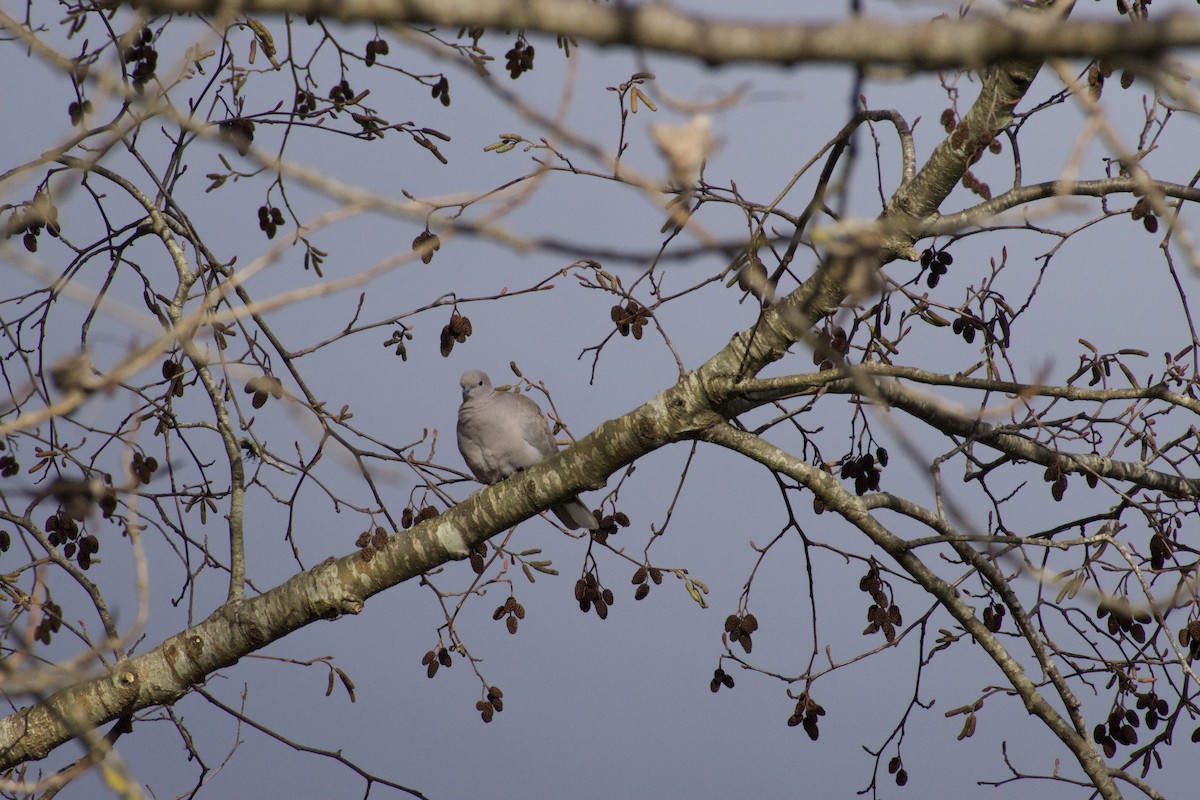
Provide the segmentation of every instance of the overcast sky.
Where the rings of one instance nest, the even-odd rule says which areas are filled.
[[[707,687],[722,651],[720,636],[764,545],[787,524],[775,483],[764,469],[709,446],[700,447],[665,533],[650,551],[656,565],[685,568],[710,589],[703,610],[673,576],[635,603],[629,563],[598,552],[601,578],[617,595],[607,621],[580,612],[571,594],[587,548],[539,518],[521,524],[512,549],[541,548],[562,574],[529,584],[514,570],[515,595],[529,612],[514,637],[490,613],[507,596],[499,586],[468,603],[456,623],[488,681],[504,690],[505,710],[488,726],[478,719],[478,680],[462,660],[428,680],[420,658],[436,644],[441,612],[432,591],[413,580],[373,598],[359,616],[310,626],[262,650],[261,657],[304,660],[329,655],[357,684],[354,704],[339,687],[325,697],[326,670],[252,657],[210,678],[206,690],[304,746],[336,750],[365,769],[438,798],[851,797],[871,783],[873,760],[862,747],[880,748],[913,701],[919,651],[912,640],[819,680],[813,693],[827,711],[817,743],[785,723],[794,705],[781,682],[726,666],[738,685],[713,695]],[[474,335],[443,359],[437,342],[448,308],[417,316],[406,363],[384,347],[390,326],[348,338],[299,361],[330,408],[350,404],[357,427],[397,447],[437,433],[435,461],[462,469],[453,434],[462,371],[486,369],[498,385],[512,380],[509,361],[548,386],[570,431],[580,437],[678,380],[674,358],[657,335],[613,339],[594,362],[591,348],[609,336],[612,298],[566,275],[548,293],[459,306],[473,321]],[[574,50],[567,126],[612,150],[620,129],[614,87],[639,70],[658,76],[643,88],[660,109],[628,117],[626,161],[653,178],[666,173],[647,132],[650,123],[686,121],[670,104],[734,100],[711,111],[720,148],[707,164],[706,179],[767,203],[845,122],[851,106],[852,73],[827,67],[709,69],[680,59],[584,46]],[[1030,381],[1041,371],[1060,381],[1077,367],[1081,336],[1103,350],[1137,346],[1156,354],[1186,345],[1186,322],[1151,236],[1129,226],[1104,225],[1070,242],[1040,277],[1036,258],[1055,243],[1027,232],[977,237],[955,246],[955,263],[940,289],[949,302],[981,277],[1006,246],[1010,265],[999,288],[1021,299],[1041,279],[1013,364]],[[454,101],[447,109],[412,82],[358,67],[349,78],[384,118],[437,128],[452,136],[445,166],[399,135],[372,144],[307,131],[289,141],[288,158],[389,197],[479,193],[532,170],[537,152],[484,152],[501,134],[547,135],[480,87],[469,72],[447,66]],[[1077,797],[1080,791],[1049,781],[982,788],[976,780],[1006,780],[1001,743],[1018,770],[1078,774],[1068,752],[1010,696],[989,698],[972,739],[957,740],[962,718],[943,715],[1005,679],[978,648],[962,642],[925,666],[910,715],[902,752],[911,781],[901,790],[879,769],[883,797]],[[357,289],[273,312],[267,318],[294,351],[331,337],[348,325],[365,290],[358,322],[380,321],[453,293],[478,298],[531,286],[574,260],[561,254],[515,252],[473,237],[448,240],[429,265],[407,264]],[[363,780],[331,759],[297,753],[238,723],[194,694],[175,705],[208,763],[209,796],[354,797],[364,790]],[[615,182],[555,173],[500,223],[517,232],[653,254],[665,219],[661,205]],[[802,673],[813,638],[804,551],[794,533],[770,553],[756,574],[749,606],[762,625],[754,640],[754,662],[781,674]],[[69,132],[66,84],[14,43],[0,45],[0,93],[0,171],[34,157]],[[190,149],[191,167],[177,190],[218,256],[248,264],[269,247],[254,218],[270,183],[260,175],[204,193],[220,154],[242,166],[230,148],[204,142]],[[659,320],[689,370],[755,320],[756,306],[719,282],[664,307]],[[868,603],[857,587],[863,566],[814,549],[819,648],[843,660],[878,643],[861,635]],[[317,232],[327,281],[351,275],[409,247],[419,225],[373,212]],[[683,443],[641,459],[617,503],[633,523],[613,540],[639,558],[652,526],[661,528],[689,450]],[[187,793],[199,776],[170,720],[141,722],[117,749],[158,799]],[[304,567],[352,551],[365,519],[308,487],[295,501],[295,543]],[[868,80],[863,89],[870,108],[895,108],[915,127],[919,159],[944,135],[937,120],[947,101],[936,75]],[[248,574],[261,591],[286,579],[298,566],[284,537],[288,511],[258,491],[248,501]],[[1023,135],[1026,182],[1056,178],[1078,141],[1083,115],[1069,103],[1034,120]],[[187,603],[175,608],[184,573],[164,542],[151,538],[152,613],[140,653],[188,624]],[[545,113],[556,114],[569,74],[554,41],[531,36],[537,52],[534,72],[504,84]],[[312,454],[320,435],[306,419],[274,402],[256,416],[257,435],[279,452]],[[871,139],[864,130],[845,210],[869,220],[881,210]],[[97,364],[111,363],[155,331],[131,325],[113,305],[97,321]],[[953,373],[978,361],[978,348],[920,331],[925,347],[904,353],[915,364]],[[317,282],[295,247],[248,284],[257,298]],[[115,530],[95,575],[116,593],[122,621],[134,616],[129,554],[116,543]],[[1197,125],[1181,118],[1167,131],[1159,163],[1178,182],[1190,178]],[[811,430],[825,425],[829,456],[845,452],[852,407],[835,397],[802,423]],[[836,546],[867,553],[854,530],[809,510],[810,496],[796,498],[807,534]],[[1158,787],[1182,797],[1194,789],[1193,747],[1179,734]],[[663,294],[684,290],[728,261],[716,254],[673,263],[662,271]],[[740,4],[738,14],[793,20],[832,15],[831,5],[807,1]],[[331,451],[319,474],[352,500],[371,500],[349,460]],[[1142,121],[1140,91],[1104,95],[1118,130],[1134,143]],[[885,489],[930,499],[927,473],[902,461],[884,474]],[[76,301],[46,341],[53,355],[72,352],[87,305]],[[191,613],[201,620],[224,598],[223,575],[202,574]],[[1055,506],[1044,491],[1007,522],[1016,529],[1044,527]],[[722,240],[744,234],[746,222],[731,210],[714,210],[699,221]],[[416,73],[432,68],[427,56],[388,32],[392,62]],[[380,467],[376,475],[398,509],[414,486],[411,472]],[[89,199],[76,188],[62,210],[64,226],[97,226]],[[883,193],[893,191],[899,175],[894,136],[880,125]],[[194,21],[172,22],[167,63],[202,31]],[[296,184],[288,196],[306,218],[334,205]],[[433,578],[447,592],[467,587],[471,568],[460,561]],[[1087,142],[1079,152],[1082,177],[1102,177],[1102,148]],[[4,281],[39,283],[16,265],[12,241],[0,252]],[[1094,201],[1063,210],[1052,225],[1065,228],[1099,212]],[[929,610],[922,594],[898,584],[907,621]],[[928,17],[941,7],[871,3],[876,12]],[[805,176],[783,205],[798,214],[813,189],[815,174]],[[1026,101],[1030,107],[1061,88],[1044,69]],[[141,147],[161,159],[167,151],[157,124],[142,130]],[[966,109],[979,87],[974,77],[948,75]],[[92,778],[67,788],[60,797],[93,797],[105,790]],[[25,200],[30,183],[0,184],[0,204]],[[127,280],[112,296],[140,311],[140,286]],[[139,249],[146,272],[170,269],[160,250]],[[809,372],[812,359],[801,352],[770,371]],[[107,264],[91,264],[77,281],[97,290]],[[215,514],[202,530],[220,552],[224,521]],[[338,34],[358,48],[375,34],[361,25]],[[644,267],[614,262],[605,267],[631,283]],[[1101,680],[1084,702],[1102,710],[1111,699]],[[280,131],[260,125],[255,144],[270,151]],[[512,36],[489,32],[483,43],[499,56]],[[38,254],[57,271],[66,252],[49,245]],[[270,108],[264,78],[246,108]],[[950,448],[945,440],[915,441],[931,457]],[[896,262],[887,274],[904,282],[918,267]],[[132,173],[131,159],[115,151],[105,164]],[[979,167],[1003,186],[1004,160]],[[478,487],[464,481],[445,489],[459,500]],[[130,410],[101,400],[95,418]],[[960,189],[945,210],[974,202]],[[1195,5],[1159,1],[1154,14]],[[63,42],[52,11],[47,40]],[[377,786],[371,797],[400,796]]]

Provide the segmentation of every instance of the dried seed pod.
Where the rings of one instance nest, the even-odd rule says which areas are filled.
[[[432,261],[434,253],[440,249],[440,238],[435,234],[426,229],[415,238],[412,243],[412,250],[419,254],[423,263],[428,264]]]
[[[1067,479],[1066,475],[1060,475],[1055,481],[1052,487],[1052,495],[1056,501],[1062,501],[1067,485]]]
[[[815,718],[805,718],[802,724],[805,731],[811,740],[816,741],[819,737],[819,730]]]
[[[449,327],[452,334],[456,337],[464,337],[457,339],[461,342],[474,331],[471,321],[466,317],[455,311],[450,318]]]

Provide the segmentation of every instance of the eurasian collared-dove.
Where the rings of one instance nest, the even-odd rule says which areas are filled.
[[[487,374],[476,369],[463,374],[460,380],[463,398],[458,414],[457,431],[458,446],[466,463],[477,479],[486,484],[493,484],[554,454],[558,448],[546,418],[535,401],[523,395],[495,391]],[[567,528],[596,530],[598,525],[592,512],[575,496],[553,505],[550,509]]]

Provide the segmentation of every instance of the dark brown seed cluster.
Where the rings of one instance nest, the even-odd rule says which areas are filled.
[[[790,728],[801,724],[811,740],[815,741],[819,738],[818,718],[826,714],[825,710],[809,696],[808,692],[802,692],[798,699],[793,713],[786,722]]]
[[[929,274],[926,280],[928,288],[935,288],[938,284],[942,275],[948,273],[948,268],[953,262],[953,256],[946,250],[936,251],[928,247],[921,253],[920,260],[922,271],[928,270]]]
[[[594,511],[593,513],[597,520],[599,525],[597,529],[591,532],[593,539],[600,544],[604,544],[609,536],[615,535],[618,531],[618,527],[628,527],[630,524],[629,518],[622,512],[618,511],[610,515],[601,516],[598,511]]]
[[[1161,720],[1168,717],[1170,710],[1169,706],[1165,699],[1161,698],[1153,691],[1142,693],[1135,693],[1136,698],[1135,707],[1142,710],[1144,722],[1149,730],[1155,730]]]
[[[295,95],[294,105],[295,113],[301,116],[305,116],[315,113],[317,106],[317,100],[315,94],[310,90],[298,90]]]
[[[632,577],[632,584],[638,587],[635,593],[635,600],[643,600],[650,593],[650,582],[656,585],[661,585],[663,577],[662,571],[658,568],[646,565],[638,568]]]
[[[331,88],[328,94],[329,99],[334,102],[337,106],[341,106],[353,100],[355,95],[350,85],[345,78]]]
[[[881,470],[877,464],[875,454],[865,453],[853,459],[848,457],[843,461],[840,473],[842,479],[854,479],[856,495],[863,496],[866,492],[879,490]]]
[[[650,311],[633,299],[628,299],[623,307],[621,304],[614,305],[610,311],[610,317],[622,336],[628,336],[631,332],[635,339],[641,340],[645,326],[648,322],[650,317]]]
[[[523,37],[518,37],[514,45],[506,54],[506,63],[505,67],[509,72],[511,78],[515,80],[523,74],[532,70],[535,52],[534,47],[526,42]]]
[[[264,374],[249,380],[244,388],[244,392],[252,395],[252,406],[256,409],[263,408],[269,396],[278,399],[282,397],[283,391],[283,384],[276,378],[268,374]]]
[[[59,631],[62,623],[62,608],[52,601],[48,600],[42,606],[43,615],[35,631],[35,639],[45,645],[49,645],[51,641],[51,635]]]
[[[152,44],[153,40],[153,33],[148,27],[144,27],[141,31],[122,39],[122,54],[125,64],[133,63],[134,67],[130,75],[137,91],[141,92],[144,84],[153,78],[156,70],[157,60],[157,53]]]
[[[1055,501],[1061,501],[1064,497],[1068,482],[1066,472],[1063,465],[1060,461],[1056,460],[1048,465],[1044,473],[1044,480],[1051,484],[1051,488],[1052,496]]]
[[[448,324],[443,327],[440,336],[440,351],[443,357],[448,357],[452,351],[455,343],[464,343],[473,332],[472,322],[466,317],[454,311]]]
[[[614,595],[611,590],[602,586],[594,572],[589,571],[576,582],[574,589],[575,598],[579,604],[581,611],[587,613],[594,608],[598,617],[605,620],[608,615],[608,609],[614,602]]]
[[[435,507],[424,504],[414,510],[414,506],[406,506],[401,515],[401,525],[403,529],[407,529],[428,519],[436,518],[440,513]]]
[[[93,107],[90,100],[83,100],[82,103],[78,101],[72,101],[68,107],[68,112],[72,125],[81,125],[88,114],[92,113]]]
[[[284,217],[281,209],[267,204],[259,207],[257,214],[259,223],[259,228],[267,235],[268,239],[273,239],[278,228],[284,226]]]
[[[730,689],[734,687],[734,679],[719,666],[714,672],[713,677],[710,682],[710,692],[717,693],[722,686]]]
[[[368,42],[366,46],[365,61],[367,67],[373,66],[378,55],[389,55],[390,47],[387,41],[381,38],[377,38]]]
[[[952,324],[952,329],[955,334],[960,336],[968,343],[973,343],[979,330],[984,330],[984,326],[982,322],[970,314],[962,314],[955,318]]]
[[[1110,634],[1118,637],[1127,634],[1139,644],[1144,643],[1146,639],[1145,624],[1149,624],[1154,619],[1148,610],[1142,610],[1134,611],[1127,597],[1121,596],[1103,598],[1097,609],[1096,615],[1097,619],[1108,618],[1107,629]]]
[[[246,156],[254,137],[254,124],[251,120],[239,118],[231,118],[218,123],[219,134],[234,145],[239,155]]]
[[[139,452],[135,452],[132,458],[131,465],[131,470],[143,485],[150,483],[153,475],[159,468],[159,464],[153,456],[145,456]]]
[[[1191,620],[1185,627],[1180,629],[1178,637],[1181,646],[1189,648],[1188,657],[1190,661],[1195,661],[1200,658],[1200,620]]]
[[[444,647],[440,646],[437,649],[428,651],[423,657],[421,663],[427,667],[427,677],[430,678],[434,677],[440,667],[444,667],[448,668],[452,666],[451,652]]]
[[[497,607],[493,614],[493,619],[497,621],[504,619],[506,620],[506,628],[510,634],[515,634],[518,629],[519,620],[524,619],[526,614],[524,606],[514,599],[516,597],[510,596],[503,604]]]
[[[98,504],[104,519],[111,519],[117,508],[117,499],[115,494],[110,490],[102,494],[98,500]],[[6,549],[1,546],[0,549]]]
[[[1153,570],[1162,570],[1167,560],[1173,558],[1174,549],[1172,543],[1165,533],[1158,531],[1151,538],[1149,547],[1151,566]]]
[[[873,562],[868,571],[860,580],[859,587],[861,591],[868,593],[873,601],[867,612],[868,624],[862,635],[869,635],[882,631],[888,643],[894,642],[896,637],[896,628],[902,624],[902,617],[899,607],[889,598],[890,586],[881,578],[876,566]]]
[[[382,526],[377,526],[373,531],[369,530],[364,532],[359,535],[356,541],[356,546],[360,548],[360,554],[362,559],[369,562],[377,552],[383,550],[387,543],[388,537],[386,530]]]
[[[435,234],[426,229],[415,237],[412,243],[412,250],[419,254],[423,263],[428,264],[432,261],[435,252],[440,249],[440,238]]]
[[[1006,612],[1006,607],[1000,603],[997,602],[989,604],[984,610],[983,617],[984,626],[991,632],[996,633],[1000,631]]]
[[[10,453],[0,457],[0,476],[5,478],[12,477],[18,474],[20,470],[20,466],[16,457]]]
[[[17,235],[22,235],[22,242],[27,251],[36,253],[38,246],[38,238],[43,228],[53,237],[58,238],[61,231],[58,219],[58,210],[45,191],[39,190],[34,196],[32,200],[17,206],[7,220],[4,227],[4,239]]]
[[[478,701],[475,707],[479,712],[484,723],[490,723],[494,717],[494,714],[502,712],[503,708],[503,691],[498,687],[488,687],[486,695],[486,699]]]
[[[759,624],[755,615],[748,613],[743,614],[732,614],[727,617],[724,624],[724,629],[729,639],[738,643],[747,654],[751,653],[753,645],[751,635],[758,630]]]
[[[1158,220],[1149,203],[1144,197],[1136,202],[1131,212],[1131,218],[1134,220],[1142,220],[1144,228],[1152,234],[1157,232],[1158,228]]]
[[[68,514],[61,509],[48,518],[45,525],[49,544],[54,547],[63,546],[63,556],[69,559],[74,558],[81,569],[86,570],[90,568],[93,556],[98,552],[99,542],[95,535],[83,535],[78,523]]]
[[[470,565],[474,573],[478,575],[482,574],[486,568],[486,564],[487,550],[486,543],[481,542],[472,548],[469,558]]]
[[[182,365],[173,359],[169,358],[163,362],[162,369],[162,377],[171,383],[168,391],[168,395],[176,397],[182,397],[184,393],[184,389],[183,376],[185,371]]]
[[[1118,745],[1134,745],[1139,741],[1136,728],[1140,726],[1140,719],[1134,710],[1117,705],[1111,711],[1105,723],[1097,724],[1093,732],[1094,739],[1102,748],[1107,758],[1113,758]]]
[[[893,775],[897,785],[902,787],[906,785],[908,778],[907,772],[903,767],[901,758],[897,755],[888,761],[888,773]]]
[[[451,101],[449,89],[449,81],[445,76],[441,76],[437,82],[431,87],[431,94],[434,99],[439,99],[443,106],[448,107]]]
[[[823,332],[819,335],[819,345],[813,349],[813,363],[818,366],[819,371],[826,371],[834,368],[836,361],[840,363],[848,353],[850,348],[846,331],[841,326],[833,326],[832,330],[827,333]]]

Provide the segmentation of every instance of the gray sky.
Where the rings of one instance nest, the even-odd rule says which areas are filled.
[[[208,680],[207,691],[259,721],[307,746],[337,750],[365,769],[437,797],[849,797],[870,784],[872,760],[861,747],[881,747],[913,698],[918,652],[913,640],[818,680],[813,693],[827,711],[817,743],[785,724],[794,704],[780,682],[725,665],[738,684],[713,696],[707,686],[722,651],[720,635],[764,544],[787,523],[777,490],[765,469],[702,445],[666,532],[650,550],[655,565],[685,568],[711,590],[702,610],[673,576],[635,603],[629,563],[598,551],[600,575],[618,598],[606,622],[580,612],[571,595],[587,547],[536,518],[518,527],[512,549],[541,548],[562,574],[529,584],[513,569],[516,596],[529,613],[513,637],[490,614],[507,596],[499,585],[467,603],[456,624],[488,680],[504,690],[505,710],[488,726],[477,717],[478,681],[461,659],[429,681],[420,657],[436,644],[441,615],[432,592],[413,581],[373,598],[360,616],[312,626],[264,649],[261,656],[303,660],[329,655],[357,684],[356,704],[339,688],[325,698],[326,670],[252,657]],[[417,315],[407,363],[382,346],[392,327],[352,336],[299,362],[330,407],[351,404],[357,427],[397,446],[437,431],[436,462],[463,469],[453,438],[459,373],[477,367],[504,384],[514,359],[533,380],[544,380],[571,431],[579,437],[676,381],[674,360],[657,335],[609,341],[591,374],[591,348],[609,335],[612,298],[567,275],[548,294],[461,305],[476,333],[445,359],[436,350],[448,308]],[[581,47],[566,124],[611,150],[620,123],[612,87],[645,68],[658,76],[644,88],[661,110],[629,116],[627,162],[653,178],[665,173],[646,130],[652,122],[681,123],[665,99],[702,102],[736,93],[739,101],[712,114],[720,147],[705,176],[764,203],[845,123],[851,73],[820,67],[707,69],[679,59]],[[1161,239],[1113,221],[1069,242],[1045,273],[1013,353],[1022,377],[1060,379],[1076,369],[1082,336],[1102,350],[1141,346],[1156,358],[1187,343],[1185,321],[1156,248]],[[454,100],[448,110],[411,82],[359,67],[349,79],[390,122],[410,119],[451,134],[445,167],[399,135],[371,144],[308,131],[291,139],[288,158],[390,197],[478,193],[531,170],[531,154],[483,152],[503,132],[546,135],[485,92],[465,71],[448,69]],[[990,697],[973,738],[957,741],[962,718],[942,716],[1004,679],[978,648],[963,641],[924,667],[917,698],[902,747],[910,785],[900,790],[880,768],[882,797],[1068,797],[1080,793],[1047,781],[984,789],[976,780],[1005,780],[1001,742],[1018,770],[1076,775],[1069,753],[1012,698]],[[286,345],[298,350],[335,334],[348,323],[364,290],[360,323],[382,320],[454,292],[474,298],[529,287],[572,261],[563,255],[515,252],[477,239],[448,240],[430,265],[408,264],[356,289],[269,314]],[[363,780],[331,760],[300,754],[234,722],[194,694],[175,705],[211,769],[209,796],[331,797],[361,795]],[[501,223],[517,232],[652,253],[661,239],[662,209],[634,190],[608,181],[556,173]],[[793,533],[762,563],[749,600],[760,625],[753,661],[781,674],[799,675],[810,657],[812,627],[803,548]],[[68,133],[67,86],[11,42],[0,48],[0,73],[14,75],[0,95],[2,167],[31,158]],[[261,175],[204,194],[219,153],[243,167],[231,149],[200,143],[179,191],[217,255],[247,264],[269,247],[254,218],[269,185]],[[659,319],[690,370],[755,320],[755,306],[716,283],[664,308]],[[863,566],[814,549],[819,649],[843,660],[878,643],[862,634],[868,600],[857,588]],[[1051,239],[1017,231],[962,241],[938,296],[955,303],[1007,246],[1009,265],[997,287],[1019,298],[1028,295]],[[350,275],[407,248],[421,227],[394,217],[370,213],[315,233],[328,281]],[[638,557],[653,524],[660,529],[689,449],[681,444],[639,460],[617,504],[633,522],[613,540]],[[170,721],[141,722],[118,750],[158,799],[188,791],[199,775]],[[295,542],[305,566],[350,551],[367,520],[308,487],[296,501]],[[866,82],[870,108],[896,108],[915,127],[919,158],[943,136],[937,119],[947,100],[934,75]],[[284,537],[287,511],[258,491],[248,503],[249,573],[260,591],[280,583],[297,568]],[[1082,115],[1068,103],[1035,119],[1022,135],[1026,182],[1057,177],[1076,143]],[[172,607],[184,574],[161,540],[151,538],[152,610],[143,651],[187,625],[186,609]],[[551,39],[531,38],[538,50],[534,72],[504,84],[549,115],[563,97],[564,60]],[[257,415],[256,434],[279,452],[311,456],[319,436],[308,421],[273,402]],[[932,331],[918,331],[905,350],[906,362],[951,373],[978,361],[978,348]],[[258,298],[317,282],[295,247],[248,284]],[[96,363],[110,363],[151,335],[110,310],[98,320]],[[1197,132],[1194,119],[1178,119],[1147,166],[1185,182],[1194,166],[1177,164]],[[870,138],[865,133],[847,210],[868,220],[880,211]],[[848,526],[810,512],[811,496],[794,497],[806,534],[837,547],[868,552]],[[831,457],[845,452],[851,406],[834,397],[802,422],[826,428],[821,445]],[[1114,125],[1133,143],[1141,124],[1141,92],[1114,86],[1104,95]],[[664,294],[682,290],[723,266],[719,255],[669,265],[662,273]],[[331,451],[317,473],[356,502],[370,501],[349,461]],[[1182,794],[1195,776],[1182,727],[1158,786]],[[113,532],[96,575],[119,595],[128,584],[130,557]],[[927,500],[927,475],[897,455],[884,488]],[[1037,530],[1060,511],[1039,485],[1008,525]],[[75,188],[63,208],[64,227],[81,242],[98,222],[86,196]],[[212,570],[198,581],[194,618],[206,617],[225,595],[224,576]],[[738,14],[804,19],[828,5],[749,3]],[[731,210],[713,210],[698,221],[723,240],[743,234],[746,224]],[[397,510],[414,484],[411,472],[380,467],[376,473]],[[929,609],[922,594],[896,580],[897,597],[909,622]],[[306,218],[333,206],[306,189],[290,185],[289,197]],[[392,62],[420,72],[428,60],[388,33]],[[885,194],[897,181],[894,138],[880,125]],[[466,587],[471,569],[453,562],[433,579],[447,592]],[[48,338],[47,350],[60,355],[78,346],[78,327],[65,324]],[[1010,163],[1007,149],[977,171],[1002,188]],[[1091,142],[1079,160],[1084,177],[1102,176],[1101,150]],[[1046,224],[1064,228],[1099,213],[1093,200]],[[1111,697],[1101,677],[1085,700],[1099,722]],[[803,178],[783,206],[797,213],[810,196],[816,172]],[[1047,68],[1031,90],[1029,107],[1060,88]],[[142,131],[142,147],[161,158],[165,150],[157,124]],[[141,311],[140,288],[127,279],[112,296]],[[11,281],[31,281],[17,267],[12,240],[0,255]],[[812,369],[804,351],[772,368],[772,374]],[[64,790],[62,797],[91,797],[103,790],[90,778]],[[29,185],[0,184],[0,204],[24,200]],[[147,273],[169,268],[159,251],[138,249]],[[77,283],[97,289],[108,264],[93,263]],[[222,520],[215,514],[202,531],[222,553]],[[55,270],[66,256],[44,238],[39,255]],[[879,13],[929,15],[929,8],[872,4]],[[951,75],[967,108],[978,81]],[[100,401],[95,418],[129,411],[120,401]],[[255,144],[270,150],[279,131],[260,125]],[[198,28],[180,19],[169,26],[178,44]],[[632,283],[642,268],[614,263],[605,267]],[[340,34],[357,47],[373,35],[362,26]],[[906,282],[918,267],[897,262],[886,273]],[[949,448],[945,440],[916,440],[930,457]],[[490,32],[483,41],[500,56],[506,35]],[[465,481],[446,488],[458,500],[478,487]],[[62,320],[78,320],[88,308],[63,304]],[[120,618],[132,619],[135,601],[126,589]],[[130,159],[114,152],[108,166],[131,171]],[[974,202],[958,189],[946,210]],[[270,107],[252,91],[246,110]],[[1190,4],[1155,3],[1155,15]],[[935,611],[931,634],[951,621]],[[970,509],[973,488],[954,493]],[[62,42],[51,12],[49,41]],[[1033,579],[1016,583],[1031,598]],[[892,439],[877,416],[872,429]]]

